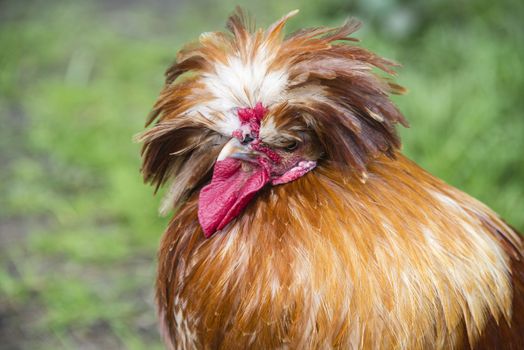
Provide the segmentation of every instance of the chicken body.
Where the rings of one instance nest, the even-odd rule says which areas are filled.
[[[172,221],[163,239],[160,251],[158,288],[159,304],[167,338],[175,348],[268,349],[284,348],[295,349],[433,349],[466,349],[470,347],[496,349],[522,348],[524,323],[524,280],[520,239],[491,211],[479,202],[436,179],[400,155],[396,160],[380,159],[373,164],[366,184],[331,170],[315,171],[287,185],[269,188],[247,207],[239,219],[211,240],[203,236],[196,217],[197,198],[190,199]]]
[[[200,43],[182,50],[174,66],[168,70],[166,85],[149,119],[157,123],[142,135],[145,179],[159,186],[174,176],[165,207],[178,209],[161,242],[157,286],[159,314],[167,346],[178,349],[331,349],[518,349],[524,347],[524,273],[522,240],[518,234],[485,205],[427,173],[400,153],[394,123],[407,124],[387,95],[403,91],[399,86],[374,74],[373,67],[392,73],[392,63],[356,46],[343,43],[358,26],[354,21],[336,29],[320,28],[302,30],[283,40],[281,30],[292,13],[265,30],[249,30],[242,12],[235,13],[227,24],[232,34],[207,33],[200,38]]]

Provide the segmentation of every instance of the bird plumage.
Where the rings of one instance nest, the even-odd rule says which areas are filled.
[[[254,30],[240,10],[228,20],[229,33],[205,33],[198,43],[183,49],[168,72],[165,86],[147,123],[157,122],[142,134],[144,179],[158,186],[173,180],[164,208],[177,210],[160,244],[157,286],[157,300],[166,343],[172,348],[266,348],[355,348],[377,349],[520,348],[524,343],[524,273],[522,240],[518,234],[485,205],[427,173],[400,153],[395,123],[407,124],[402,115],[389,99],[387,94],[403,92],[401,87],[375,72],[376,68],[393,75],[393,63],[348,42],[359,24],[353,20],[338,28],[317,28],[301,30],[283,39],[282,28],[294,11],[265,30]],[[208,225],[199,210],[213,210],[222,203],[211,203],[202,192],[217,193],[216,182],[224,186],[225,199],[244,191],[246,182],[232,183],[216,174],[225,145],[238,137],[237,148],[246,147],[259,158],[251,165],[235,159],[233,173],[250,179],[256,174],[263,179],[250,198],[239,196],[235,209],[219,217],[224,226]],[[263,116],[249,123],[241,111],[259,106],[263,106]],[[299,162],[315,162],[315,167],[296,173]],[[277,180],[288,174],[295,175],[283,185]]]

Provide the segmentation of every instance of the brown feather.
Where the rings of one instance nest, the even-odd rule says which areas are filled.
[[[495,318],[491,317],[482,334],[479,340],[473,344],[473,349],[484,350],[509,349],[519,350],[523,348],[524,344],[524,256],[520,239],[508,235],[503,232],[499,231],[491,221],[487,220],[484,223],[510,257],[510,265],[512,292],[513,293],[512,302],[511,317],[509,321],[505,319],[499,321]],[[523,235],[512,229],[520,237]]]
[[[522,328],[508,328],[505,324],[509,305],[522,307],[521,294],[507,293],[512,282],[516,293],[522,293],[522,270],[514,271],[513,281],[487,267],[497,261],[501,270],[506,262],[497,259],[496,238],[471,212],[482,217],[491,217],[491,225],[521,248],[520,238],[488,209],[468,196],[439,181],[399,155],[396,159],[381,158],[370,166],[370,177],[365,184],[330,167],[324,167],[288,185],[269,188],[228,228],[212,239],[206,241],[196,220],[196,197],[191,198],[173,220],[162,241],[159,257],[158,298],[171,340],[176,344],[190,341],[188,334],[194,334],[195,347],[232,348],[275,348],[283,346],[294,348],[348,347],[353,344],[367,348],[466,348],[470,341],[480,348],[489,339],[517,345],[522,339]],[[478,304],[469,304],[464,288],[473,288],[487,299],[478,296]],[[514,327],[521,327],[522,315],[513,315]],[[478,231],[471,237],[466,222]],[[177,315],[184,315],[184,326],[177,322]],[[486,316],[475,319],[479,312]],[[403,278],[402,271],[411,271]],[[517,267],[513,258],[511,268]],[[432,233],[424,233],[425,226]]]

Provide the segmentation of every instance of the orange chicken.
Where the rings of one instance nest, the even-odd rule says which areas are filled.
[[[253,28],[243,11],[237,10],[227,21],[228,32],[203,33],[197,42],[183,48],[166,74],[166,83],[146,124],[154,124],[141,134],[143,162],[142,170],[145,181],[159,187],[169,182],[162,210],[175,212],[160,245],[157,287],[159,316],[167,347],[177,349],[524,349],[524,275],[523,244],[520,235],[487,206],[426,172],[402,154],[396,124],[408,125],[402,114],[388,97],[404,90],[385,75],[394,75],[395,64],[357,45],[351,35],[359,28],[359,21],[351,20],[337,28],[308,28],[283,36],[284,25],[297,11],[288,14],[265,30]]]

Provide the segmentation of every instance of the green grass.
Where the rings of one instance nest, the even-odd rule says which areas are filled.
[[[139,131],[162,85],[163,72],[183,43],[196,37],[200,32],[219,29],[234,3],[228,1],[210,11],[208,2],[187,3],[171,8],[130,6],[125,8],[59,3],[41,3],[30,8],[10,5],[11,16],[0,24],[0,159],[0,220],[5,221],[0,238],[0,311],[23,324],[11,327],[26,339],[19,343],[31,348],[74,348],[94,342],[100,348],[162,348],[156,331],[153,295],[155,249],[168,218],[158,218],[156,207],[159,201],[142,182],[139,172],[139,145],[132,143],[132,136]],[[487,203],[517,228],[524,229],[524,122],[523,35],[516,15],[486,2],[455,23],[460,6],[441,9],[437,2],[426,5],[372,2],[362,2],[352,6],[333,0],[321,5],[276,1],[250,7],[264,25],[293,8],[302,8],[302,14],[291,22],[291,30],[306,25],[338,24],[352,11],[368,23],[359,35],[365,46],[403,63],[398,80],[411,91],[405,96],[394,98],[410,122],[412,128],[402,131],[405,152],[428,170]],[[394,24],[397,18],[412,18],[403,30]],[[433,21],[426,17],[435,10]]]

